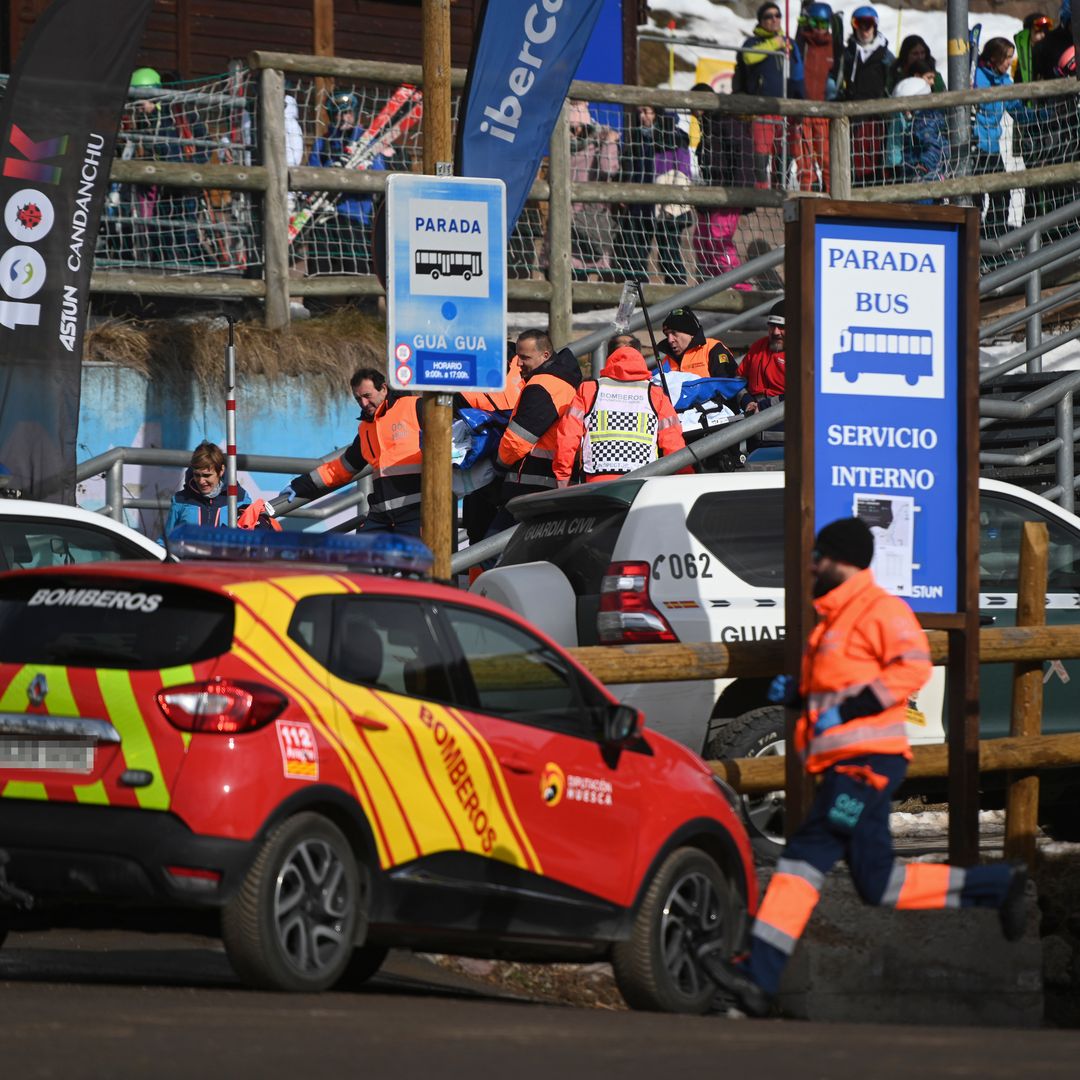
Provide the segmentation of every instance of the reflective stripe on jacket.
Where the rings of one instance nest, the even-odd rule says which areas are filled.
[[[911,755],[905,728],[907,699],[926,683],[932,671],[927,638],[907,603],[877,586],[870,569],[862,570],[814,602],[821,619],[810,634],[803,660],[800,691],[807,706],[796,727],[795,743],[810,773],[820,772],[843,759],[874,753]],[[881,712],[846,721],[815,737],[813,729],[821,713],[869,689],[881,704]]]
[[[421,423],[418,409],[420,398],[413,396],[402,396],[382,404],[371,422],[362,423],[360,429],[361,446],[364,458],[372,467],[373,486],[369,504],[369,512],[383,519],[398,520],[415,517],[418,513],[421,500]]]
[[[592,404],[583,417],[584,432],[581,445],[582,469],[586,475],[613,473],[621,474],[657,459],[658,419],[650,391],[656,388],[647,380],[628,382],[602,377],[595,385]]]

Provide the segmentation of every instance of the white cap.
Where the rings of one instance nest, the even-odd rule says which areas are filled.
[[[931,93],[931,88],[922,76],[912,76],[902,79],[894,88],[892,96],[898,98],[912,96],[919,96]]]

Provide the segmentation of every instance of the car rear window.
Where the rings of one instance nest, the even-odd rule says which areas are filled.
[[[552,514],[531,519],[518,526],[498,565],[502,566],[547,560],[561,570],[577,596],[599,592],[601,580],[610,563],[613,550],[627,513],[626,507],[613,510],[606,508],[592,512],[582,511],[570,514]]]
[[[733,492],[714,492],[703,495],[695,503],[687,519],[688,530],[732,572],[753,587],[782,588],[784,584],[784,570],[783,489]]]
[[[233,637],[234,611],[231,599],[212,592],[145,579],[92,578],[85,576],[22,576],[0,583],[0,662],[35,663],[85,667],[145,670],[193,663],[228,652]]]

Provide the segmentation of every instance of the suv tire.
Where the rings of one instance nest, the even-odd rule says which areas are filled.
[[[741,924],[736,891],[717,862],[708,854],[696,848],[682,847],[670,853],[650,881],[635,918],[629,940],[618,942],[613,946],[612,963],[617,986],[630,1008],[675,1013],[702,1014],[709,1010],[717,988],[696,957],[699,947],[707,942],[722,938],[727,956],[734,951]]]
[[[320,992],[335,984],[352,961],[361,896],[360,876],[351,847],[342,832],[331,822],[317,813],[302,812],[278,825],[265,840],[239,891],[231,899],[222,912],[222,935],[228,957],[244,984],[260,989],[300,992]]]
[[[703,755],[709,760],[759,757],[785,754],[785,708],[773,705],[754,709],[726,722],[709,742]],[[755,852],[762,860],[775,861],[784,849],[784,791],[781,789],[763,794],[741,796],[744,822]]]

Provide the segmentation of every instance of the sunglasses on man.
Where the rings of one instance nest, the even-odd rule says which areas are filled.
[[[875,20],[871,18],[861,17],[853,20],[853,23],[856,29],[864,30],[876,29],[877,24]]]
[[[823,30],[828,29],[830,25],[830,20],[823,18],[806,18],[804,21],[805,25],[812,29]]]
[[[1031,25],[1031,28],[1035,30],[1049,31],[1053,28],[1054,24],[1052,19],[1046,16],[1042,16],[1034,20]]]

